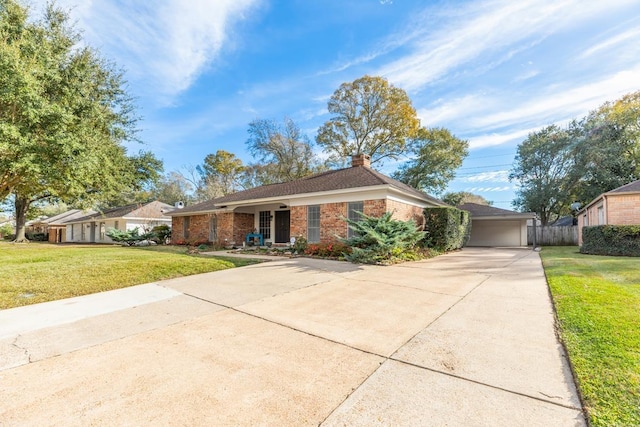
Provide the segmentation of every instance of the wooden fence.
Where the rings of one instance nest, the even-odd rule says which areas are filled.
[[[578,245],[578,226],[536,226],[536,244],[540,246],[567,246]],[[529,246],[533,244],[533,226],[527,226],[527,237]]]

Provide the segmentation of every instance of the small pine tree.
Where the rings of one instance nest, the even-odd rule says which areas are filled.
[[[392,219],[392,213],[388,212],[379,217],[373,217],[357,212],[361,217],[361,221],[355,221],[345,218],[350,228],[357,234],[353,237],[348,239],[340,239],[346,244],[353,248],[352,253],[345,256],[346,259],[352,262],[372,264],[386,264],[401,260],[416,259],[416,249],[419,243],[424,237],[424,232],[418,230],[414,221],[401,221]]]

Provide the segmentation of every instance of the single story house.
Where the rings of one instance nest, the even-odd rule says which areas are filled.
[[[60,243],[66,241],[66,227],[65,222],[74,218],[78,218],[84,216],[95,213],[95,211],[89,210],[90,211],[85,211],[78,209],[72,209],[48,218],[31,221],[31,227],[38,227],[39,232],[43,233],[48,236],[48,241],[51,243]],[[35,232],[32,230],[26,229],[30,232]],[[26,226],[30,226],[28,222]]]
[[[156,225],[171,225],[171,218],[164,213],[174,208],[171,205],[157,201],[144,204],[133,204],[121,207],[109,209],[65,221],[66,231],[66,242],[85,243],[110,243],[114,242],[106,235],[107,230],[114,228],[120,230],[131,230],[137,227],[141,232],[150,230]]]
[[[386,212],[392,212],[394,218],[401,220],[413,219],[421,226],[424,220],[423,211],[425,207],[448,206],[443,202],[370,168],[370,157],[359,155],[352,157],[352,167],[320,173],[289,182],[261,186],[238,192],[173,211],[168,213],[172,218],[172,239],[173,243],[192,242],[210,242],[223,246],[235,244],[239,246],[256,235],[257,240],[263,243],[282,244],[290,243],[291,238],[304,237],[311,243],[330,243],[340,237],[349,237],[351,232],[344,218],[359,219],[358,211],[371,216],[379,216]]]
[[[493,247],[508,247],[527,246],[527,221],[536,219],[535,213],[521,213],[486,205],[482,205],[474,203],[466,203],[458,206],[458,208],[469,212],[471,220],[471,235],[467,246]]]
[[[582,245],[582,229],[587,226],[602,225],[640,225],[640,180],[637,180],[602,194],[589,203],[582,209],[578,213],[578,233],[579,245]]]

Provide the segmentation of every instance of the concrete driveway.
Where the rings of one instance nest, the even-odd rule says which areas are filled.
[[[0,311],[0,426],[85,425],[418,426],[583,426],[585,422],[566,358],[555,334],[553,311],[538,253],[523,249],[467,249],[431,260],[388,267],[362,266],[324,260],[288,259],[113,291],[96,295]]]

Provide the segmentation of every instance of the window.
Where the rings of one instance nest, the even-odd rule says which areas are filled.
[[[363,201],[357,202],[348,202],[348,219],[352,220],[357,222],[361,220],[361,216],[360,213],[363,213]],[[349,227],[348,228],[347,237],[350,238],[356,236],[356,232]]]
[[[586,214],[584,215],[583,216],[583,226],[588,226],[589,224],[588,215]]]
[[[189,237],[190,217],[184,217],[183,222],[183,237],[184,239],[188,239]]]
[[[604,225],[605,223],[604,209],[602,205],[601,205],[597,208],[598,216],[598,225]]]
[[[80,223],[81,231],[81,241],[85,241],[85,224]],[[88,225],[87,226],[88,228]]]
[[[100,240],[105,240],[106,228],[106,226],[104,222],[100,222]]]
[[[217,230],[217,215],[212,215],[210,219],[209,240],[211,242],[212,242],[216,243],[218,239]]]
[[[320,205],[313,205],[307,207],[307,241],[311,243],[316,243],[320,242]]]
[[[259,211],[259,233],[263,235],[263,239],[271,239],[271,211]]]
[[[114,223],[114,227],[117,231],[119,228],[119,221],[116,220]]]

